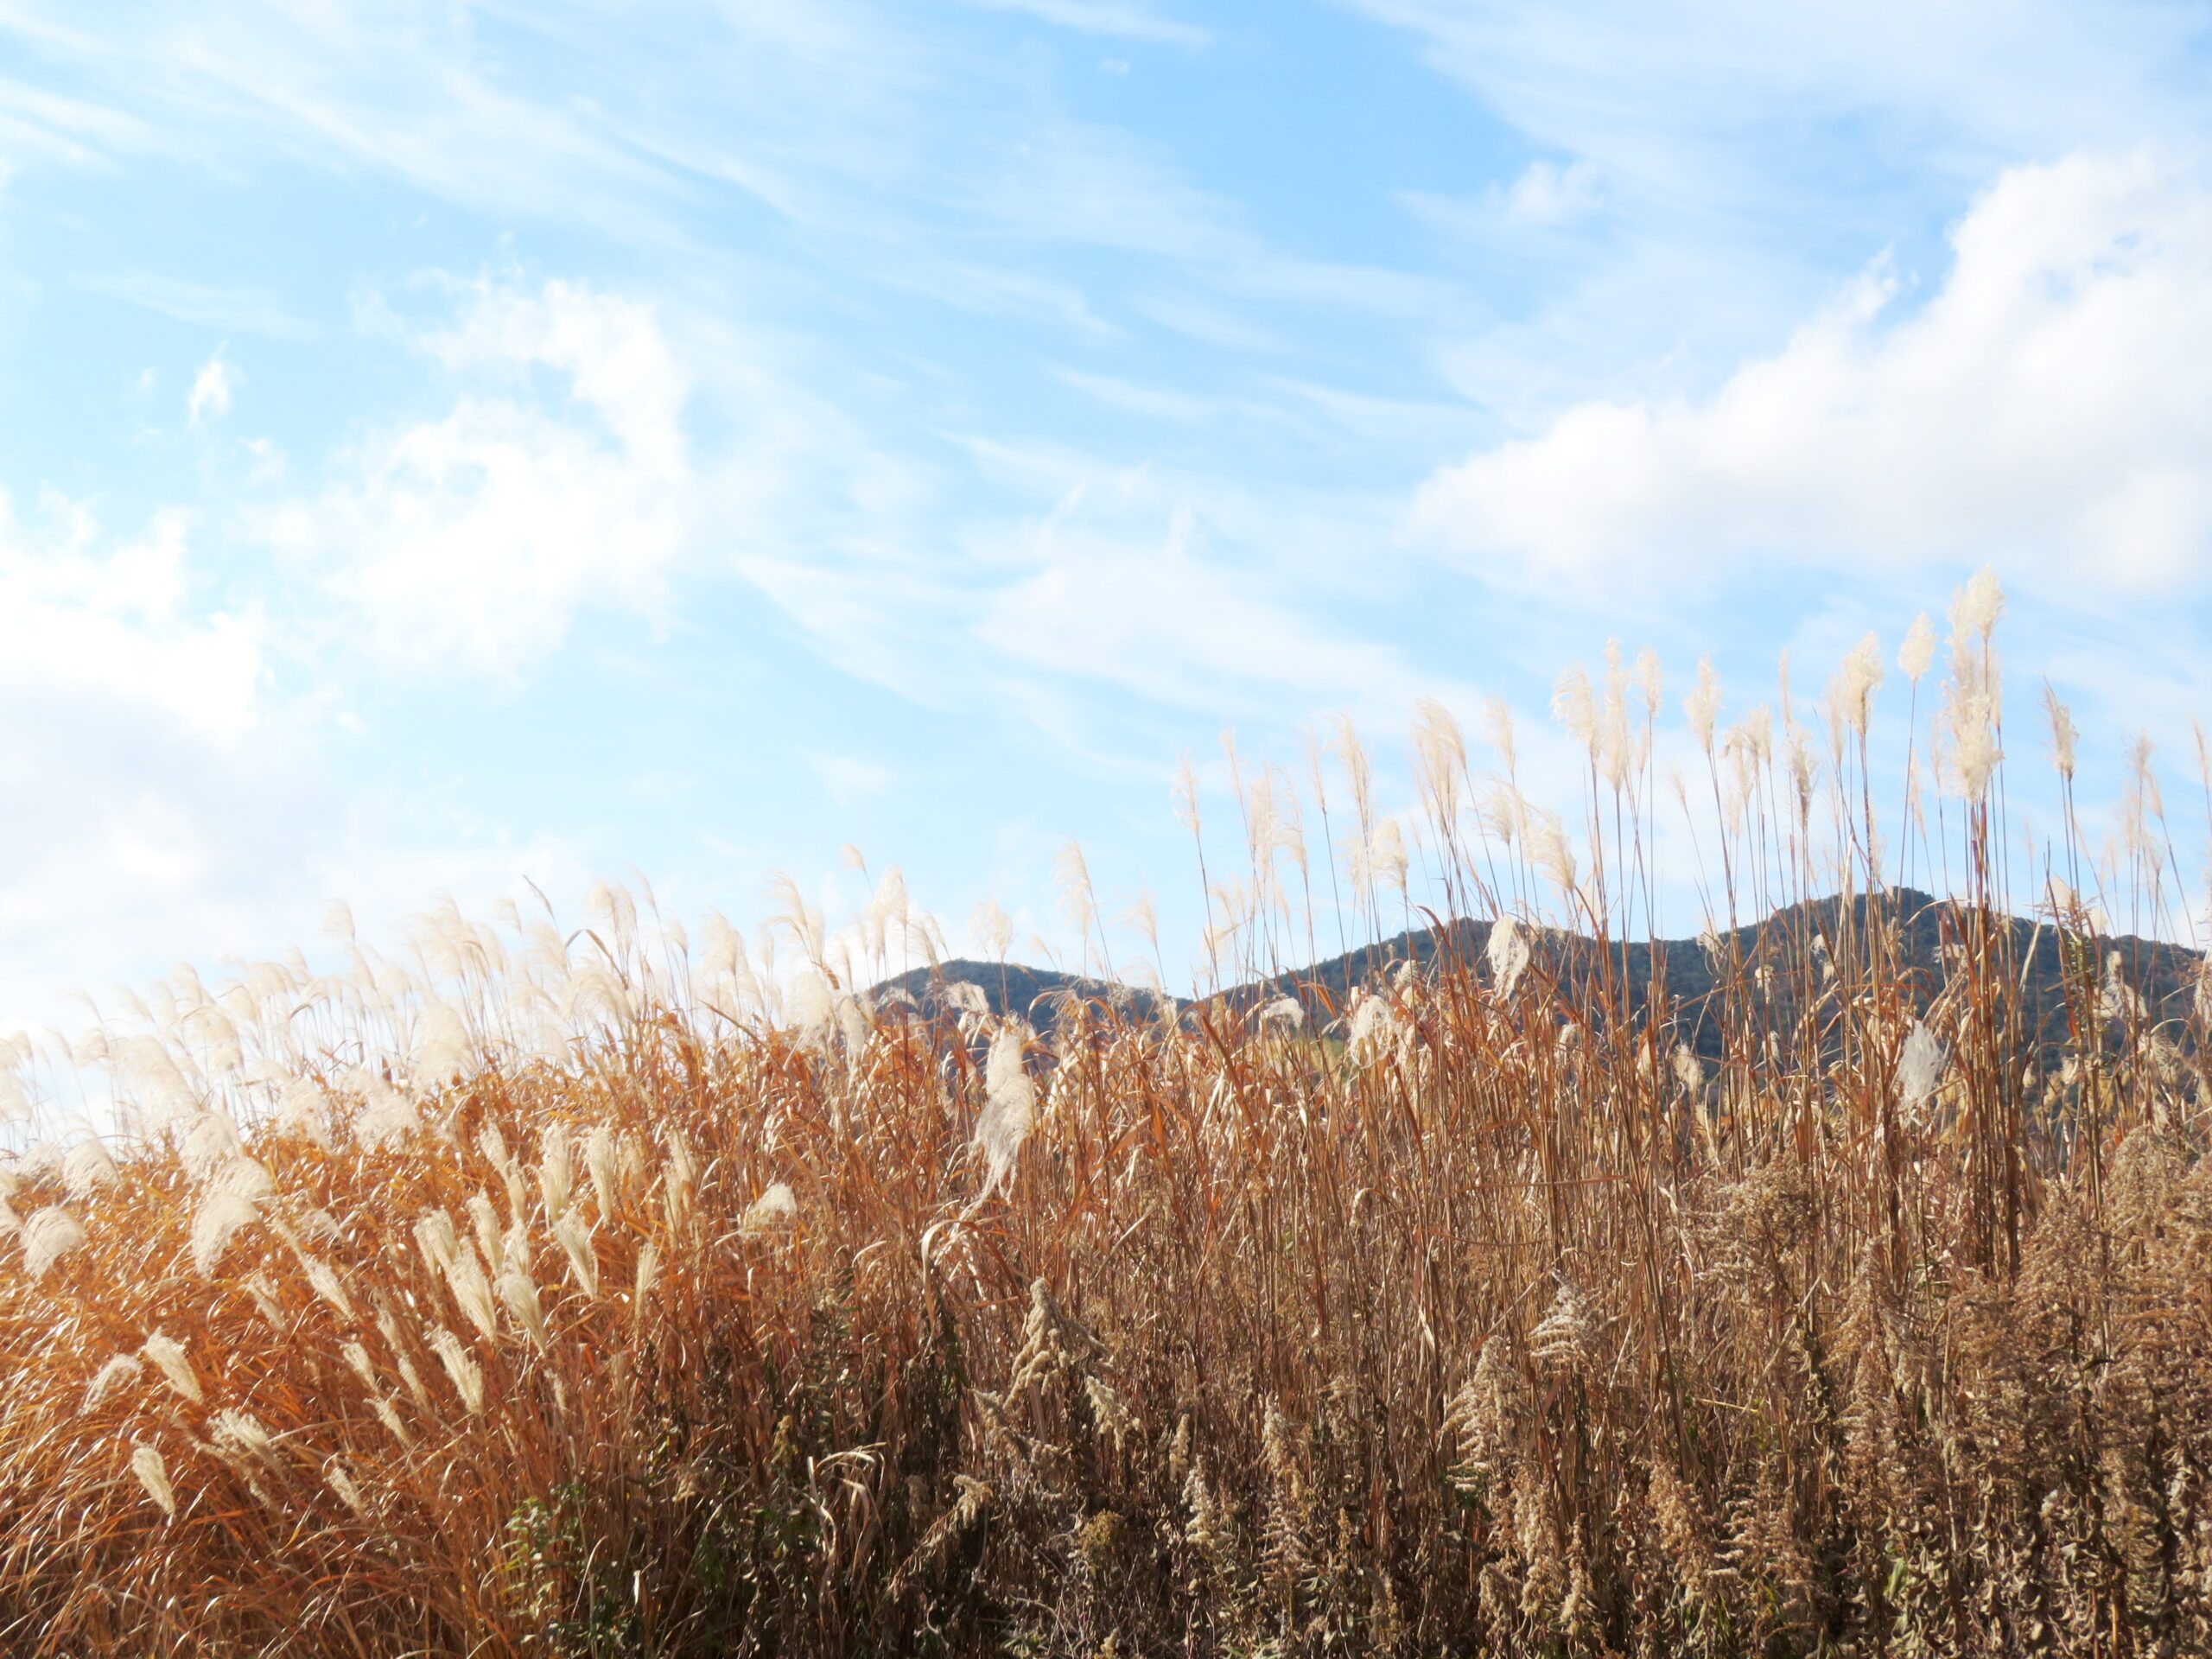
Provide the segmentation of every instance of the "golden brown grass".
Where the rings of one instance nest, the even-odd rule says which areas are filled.
[[[1900,953],[1866,778],[1864,661],[1831,698],[1828,757],[1802,774],[1754,719],[1726,734],[1692,702],[1725,844],[1708,846],[1719,920],[1842,884],[1866,904],[1799,911],[1720,960],[1716,1062],[1678,1049],[1679,1011],[1622,982],[1618,952],[1561,950],[1541,919],[1610,937],[1651,912],[1649,714],[1629,675],[1561,701],[1592,749],[1592,817],[1578,857],[1510,785],[1479,787],[1449,721],[1423,716],[1421,849],[1454,909],[1526,919],[1484,958],[1377,977],[1356,1009],[1206,1003],[1179,1018],[1070,1004],[1041,1037],[996,1015],[867,1007],[823,980],[791,1020],[733,1017],[743,959],[716,931],[693,962],[615,893],[577,937],[437,921],[416,961],[262,967],[215,993],[190,985],[79,1047],[120,1080],[118,1155],[43,1150],[12,1162],[0,1301],[0,1645],[23,1654],[2179,1654],[2212,1648],[2212,1164],[2205,1163],[2202,1013],[2167,1025],[2104,967],[2099,923],[2040,868],[2031,887],[2068,952],[2071,1038],[2058,1064],[2021,1042],[2017,935],[2001,925],[2006,845],[1987,631],[1967,609],[1953,660],[1947,731],[1961,792],[1911,846],[1952,866],[1941,979],[1918,980]],[[1296,936],[1280,806],[1260,806],[1249,882],[1220,896],[1251,961]],[[1353,904],[1383,912],[1397,865],[1355,765]],[[2105,880],[2156,905],[2171,858],[2144,811]]]

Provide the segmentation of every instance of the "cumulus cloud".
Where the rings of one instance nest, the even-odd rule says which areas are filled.
[[[1418,496],[1417,523],[1483,575],[1545,583],[1645,573],[1659,582],[1756,559],[1839,569],[1963,562],[1996,556],[2021,577],[2055,588],[2087,582],[2144,594],[2196,588],[2212,565],[2212,387],[2189,368],[2212,350],[2212,190],[2193,168],[2144,151],[2016,168],[2003,174],[1954,229],[1950,271],[1925,304],[1900,316],[1909,287],[1883,263],[1772,355],[1744,363],[1708,396],[1672,400],[1584,401],[1532,435],[1479,451],[1433,475]]]
[[[426,334],[420,342],[456,375],[462,390],[447,414],[375,430],[342,458],[327,488],[271,516],[273,537],[317,569],[328,593],[359,619],[372,650],[393,664],[511,678],[559,645],[580,611],[601,606],[652,614],[664,602],[666,578],[687,546],[696,518],[696,479],[683,418],[690,380],[648,304],[553,280],[535,290],[487,284],[473,291],[455,327]],[[565,397],[545,396],[532,372],[564,384]]]
[[[157,514],[139,537],[119,542],[109,537],[83,505],[48,493],[29,523],[20,518],[4,491],[0,491],[0,703],[52,700],[118,709],[215,743],[237,741],[256,723],[264,667],[260,629],[252,620],[194,604],[189,515],[174,509]]]

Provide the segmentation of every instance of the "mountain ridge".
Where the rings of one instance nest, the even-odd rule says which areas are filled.
[[[1899,963],[1923,1010],[1948,978],[1942,964],[1947,937],[1969,912],[1962,904],[1903,887],[1872,896],[1834,894],[1779,907],[1766,917],[1713,935],[1603,944],[1618,965],[1616,982],[1630,1011],[1640,1018],[1649,1005],[1655,973],[1689,1047],[1709,1057],[1720,1052],[1720,1027],[1712,1014],[1716,980],[1712,940],[1721,960],[1773,965],[1785,954],[1777,947],[1864,931],[1872,915],[1897,927]],[[993,1013],[1029,1014],[1057,995],[1122,1003],[1151,1015],[1170,1001],[1178,1012],[1214,1005],[1243,1013],[1285,996],[1295,997],[1310,1016],[1326,1021],[1344,1007],[1355,990],[1410,961],[1427,969],[1440,958],[1482,964],[1495,921],[1464,916],[1395,935],[1300,967],[1255,976],[1208,997],[1185,998],[1099,977],[1020,964],[959,959],[892,976],[873,988],[875,996],[901,991],[925,1010],[947,1007],[945,987],[975,985]],[[2065,942],[2079,940],[2047,922],[1998,912],[2003,946],[2021,978],[2023,1013],[2037,1047],[2052,1048],[2066,1039]],[[2158,1021],[2184,1015],[2206,958],[2202,951],[2141,935],[2098,936],[2099,980],[2116,957],[2120,980],[2142,998],[2149,1017]],[[1557,981],[1580,982],[1596,968],[1599,943],[1587,935],[1554,929],[1529,928],[1532,964]]]

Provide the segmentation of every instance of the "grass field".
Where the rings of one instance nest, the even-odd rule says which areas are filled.
[[[2050,704],[2062,820],[2048,849],[2022,850],[2006,814],[2003,726],[1986,584],[1962,594],[1941,672],[1929,634],[1906,643],[1913,754],[1867,753],[1878,656],[1848,661],[1821,705],[1719,725],[1709,682],[1686,705],[1713,938],[1716,1059],[1681,1042],[1688,1012],[1623,971],[1669,873],[1652,867],[1673,796],[1652,757],[1657,683],[1634,667],[1562,685],[1557,715],[1591,753],[1580,821],[1523,802],[1503,728],[1486,779],[1440,709],[1421,717],[1414,844],[1445,911],[1490,919],[1481,953],[1375,975],[1345,1000],[1060,1001],[1021,1020],[955,989],[913,1003],[854,995],[912,921],[895,890],[842,942],[795,905],[773,976],[719,924],[691,944],[614,891],[584,930],[433,915],[405,951],[255,965],[219,987],[183,976],[75,1044],[70,1063],[113,1080],[119,1133],[60,1135],[8,1164],[0,1293],[0,1643],[10,1653],[639,1655],[2183,1654],[2212,1649],[2212,1170],[2205,1162],[2204,1008],[2152,1009],[2107,951],[2116,918],[2173,931],[2181,861],[2145,763],[2109,845],[2091,845],[2073,811],[2071,721]],[[1313,855],[1271,773],[1244,791],[1235,879],[1211,871],[1222,978],[1300,958],[1317,887],[1379,938],[1405,920],[1408,851],[1347,741],[1303,804]],[[2063,1049],[2025,1039],[2017,912],[2060,950]],[[1955,895],[1929,916],[1896,913],[1908,878]],[[1933,921],[1942,943],[1933,971],[1899,941]],[[1096,925],[1079,867],[1071,911]]]

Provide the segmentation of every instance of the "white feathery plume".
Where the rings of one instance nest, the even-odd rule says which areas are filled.
[[[545,1216],[550,1224],[557,1221],[568,1209],[573,1190],[573,1175],[569,1134],[564,1125],[547,1124],[540,1133],[540,1160],[536,1175]]]
[[[1485,944],[1485,957],[1491,974],[1495,994],[1501,998],[1510,996],[1530,963],[1532,952],[1525,928],[1516,918],[1510,914],[1499,917],[1493,924]]]
[[[412,1047],[412,1069],[418,1084],[438,1090],[473,1071],[475,1047],[458,1012],[441,1000],[429,1004],[416,1019]]]
[[[795,1224],[798,1209],[793,1190],[782,1180],[771,1183],[744,1211],[739,1226],[741,1237],[757,1238],[781,1232]]]
[[[512,1266],[499,1275],[496,1287],[501,1303],[539,1351],[543,1352],[550,1349],[550,1338],[535,1280]]]
[[[447,1268],[446,1279],[455,1304],[487,1341],[496,1341],[498,1330],[494,1292],[473,1247],[463,1241]]]
[[[1898,655],[1898,666],[1908,680],[1916,684],[1932,664],[1937,645],[1937,634],[1928,614],[1923,611],[1916,617],[1904,638]]]
[[[257,1201],[236,1192],[217,1190],[207,1192],[195,1211],[191,1230],[190,1241],[195,1270],[202,1278],[211,1277],[238,1233],[260,1218]]]
[[[442,1208],[425,1212],[413,1226],[413,1235],[426,1263],[434,1277],[444,1275],[459,1249],[458,1235],[450,1216]]]
[[[995,899],[986,899],[978,902],[972,911],[969,925],[969,937],[986,956],[995,960],[1004,960],[1010,947],[1013,931],[1012,920]]]
[[[1709,655],[1700,658],[1694,687],[1684,698],[1684,712],[1694,737],[1709,756],[1713,753],[1716,724],[1722,699],[1721,687]]]
[[[470,1195],[465,1206],[478,1247],[482,1255],[487,1271],[495,1276],[503,1268],[501,1236],[496,1211],[490,1198],[482,1192]]]
[[[1259,1024],[1263,1030],[1294,1035],[1304,1029],[1306,1020],[1303,1006],[1295,996],[1283,995],[1274,999],[1260,1009]]]
[[[245,1149],[235,1126],[226,1114],[217,1110],[201,1111],[192,1122],[179,1147],[179,1157],[193,1180],[205,1183],[233,1159],[245,1155]]]
[[[161,1454],[154,1446],[142,1443],[134,1446],[130,1460],[131,1471],[149,1499],[168,1517],[174,1518],[177,1508],[173,1488]]]
[[[148,1337],[140,1349],[143,1357],[153,1363],[172,1389],[194,1406],[204,1402],[202,1388],[181,1343],[158,1331]]]
[[[421,1128],[421,1116],[413,1103],[379,1077],[368,1081],[365,1103],[353,1121],[353,1133],[356,1146],[364,1152],[372,1154],[392,1148]]]
[[[1986,646],[2005,606],[2005,596],[1993,567],[1984,565],[1955,596],[1952,613],[1955,640],[1961,644],[1977,636]]]
[[[1586,672],[1579,664],[1567,670],[1556,682],[1550,707],[1554,720],[1595,759],[1599,746],[1598,715],[1592,690]]]
[[[57,1206],[47,1206],[34,1212],[23,1222],[20,1243],[26,1270],[33,1281],[40,1281],[57,1262],[86,1246],[89,1240],[83,1226],[69,1211]]]
[[[211,1175],[204,1188],[208,1194],[229,1194],[258,1201],[276,1193],[275,1179],[265,1166],[249,1156],[240,1155],[227,1160]]]
[[[1024,1064],[1026,1029],[1015,1022],[1007,1022],[995,1033],[986,1062],[986,1102],[976,1125],[975,1140],[984,1154],[988,1166],[987,1192],[1010,1181],[1020,1149],[1029,1134],[1033,1120],[1034,1087]]]
[[[2047,680],[2043,690],[2050,730],[2051,751],[2056,769],[2069,783],[2074,779],[2078,731],[2069,709],[2058,697]]]
[[[327,1261],[310,1254],[302,1253],[300,1259],[304,1274],[311,1288],[345,1319],[351,1322],[357,1315],[336,1271]]]
[[[1878,637],[1870,631],[1844,659],[1829,687],[1830,715],[1839,731],[1848,729],[1863,739],[1866,735],[1873,696],[1880,684],[1884,673]]]
[[[1200,822],[1198,804],[1198,785],[1194,767],[1189,755],[1185,753],[1180,760],[1173,787],[1173,798],[1178,821],[1186,831],[1195,836],[1198,833]]]
[[[1705,1071],[1700,1058],[1685,1044],[1677,1043],[1671,1058],[1671,1068],[1675,1080],[1686,1096],[1694,1099],[1700,1094],[1705,1084]]]
[[[275,1441],[264,1426],[249,1414],[238,1408],[226,1408],[215,1413],[210,1422],[213,1440],[219,1448],[272,1465],[276,1461]]]
[[[1916,1020],[1908,1033],[1900,1054],[1897,1079],[1900,1103],[1909,1116],[1916,1116],[1941,1082],[1948,1058],[1942,1046],[1924,1022]]]
[[[1510,779],[1516,773],[1516,765],[1514,720],[1510,705],[1503,697],[1494,696],[1486,699],[1483,708],[1486,739],[1498,755],[1505,776]]]
[[[482,1371],[467,1351],[458,1337],[443,1326],[432,1326],[428,1332],[428,1342],[441,1361],[467,1409],[473,1414],[480,1414],[484,1408],[485,1389]]]
[[[81,1200],[118,1179],[118,1171],[101,1139],[92,1136],[72,1147],[63,1160],[62,1173],[65,1187],[70,1198]]]
[[[340,1347],[340,1357],[372,1395],[379,1394],[381,1386],[372,1363],[365,1346],[358,1341],[348,1341]]]
[[[598,1281],[596,1256],[591,1230],[578,1212],[572,1211],[560,1217],[550,1230],[556,1241],[563,1247],[576,1281],[587,1296],[596,1296]]]
[[[330,1489],[348,1508],[359,1514],[366,1514],[367,1506],[360,1490],[341,1462],[334,1457],[325,1472],[325,1479]]]
[[[1459,781],[1466,771],[1465,740],[1456,719],[1442,702],[1427,696],[1417,702],[1414,734],[1420,792],[1431,802],[1439,817],[1448,824],[1458,817]]]
[[[604,1124],[594,1125],[585,1138],[585,1159],[598,1213],[602,1219],[614,1215],[621,1195],[613,1132]]]
[[[320,1084],[312,1077],[302,1076],[294,1077],[283,1090],[275,1114],[275,1122],[281,1130],[300,1134],[327,1152],[333,1149],[334,1139],[331,1129],[328,1097]]]
[[[110,1358],[95,1375],[88,1385],[80,1408],[87,1412],[97,1408],[110,1394],[143,1374],[143,1362],[135,1355],[119,1354]]]
[[[1638,652],[1634,667],[1635,680],[1643,696],[1647,722],[1655,720],[1664,701],[1664,677],[1661,660],[1655,650],[1648,645]]]
[[[1387,886],[1395,889],[1403,899],[1408,892],[1409,860],[1401,828],[1395,818],[1386,817],[1376,823],[1367,852],[1367,868]]]

